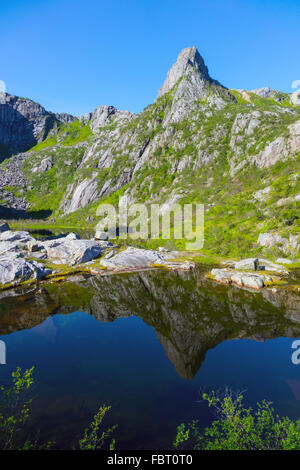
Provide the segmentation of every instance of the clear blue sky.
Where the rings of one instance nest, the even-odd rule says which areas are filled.
[[[119,108],[138,112],[154,100],[167,72],[182,48],[194,45],[198,48],[209,69],[211,76],[230,88],[243,88],[248,89],[267,86],[291,93],[291,82],[300,78],[300,0],[90,0],[0,0],[0,45],[1,49],[0,80],[5,80],[8,93],[29,97],[39,102],[49,110],[60,112],[64,111],[79,115],[92,110],[100,104],[111,104]]]

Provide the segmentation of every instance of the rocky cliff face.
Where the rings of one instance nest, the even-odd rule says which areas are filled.
[[[28,150],[37,143],[43,141],[47,136],[50,130],[56,125],[60,123],[70,122],[75,119],[66,113],[58,114],[49,113],[40,105],[28,99],[18,97],[0,92],[0,161],[9,155]]]
[[[297,231],[297,205],[299,200],[300,108],[292,103],[291,96],[267,87],[249,91],[241,90],[229,90],[211,77],[203,59],[194,46],[183,50],[168,74],[155,102],[137,115],[108,106],[101,106],[74,122],[67,116],[47,116],[39,105],[23,112],[29,124],[23,124],[36,139],[42,129],[42,140],[47,132],[47,119],[60,119],[65,124],[55,130],[55,124],[40,148],[28,154],[23,163],[24,199],[30,211],[49,210],[56,218],[81,224],[94,219],[95,205],[112,197],[114,201],[124,194],[133,202],[162,203],[167,207],[176,202],[202,201],[206,206],[207,243],[224,246],[227,231],[213,234],[213,226],[220,217],[228,218],[228,226],[236,230],[235,237],[241,236],[247,238],[247,244],[256,243],[259,233],[268,231],[272,217],[272,228],[295,235]],[[12,208],[17,204],[15,182],[10,183],[9,168],[20,157],[16,156],[0,166],[0,200],[9,201]],[[13,96],[13,109],[22,105]],[[9,135],[12,141],[15,130],[11,128]],[[3,124],[9,126],[11,121],[7,119]],[[263,194],[260,199],[254,194]],[[254,220],[250,227],[249,220]]]

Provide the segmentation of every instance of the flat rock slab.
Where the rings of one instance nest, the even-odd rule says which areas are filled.
[[[17,242],[21,244],[25,244],[30,241],[35,241],[35,239],[31,236],[29,232],[25,231],[15,231],[7,230],[1,233],[0,234],[0,241],[13,242]]]
[[[175,256],[175,253],[159,253],[158,251],[141,249],[130,247],[125,250],[121,252],[109,259],[102,259],[99,263],[103,266],[114,269],[119,268],[144,268],[157,264],[161,265],[166,264],[167,259],[169,259]]]
[[[97,242],[90,240],[85,240],[71,239],[67,237],[58,239],[47,241],[42,244],[47,253],[48,258],[55,263],[60,264],[71,264],[71,265],[84,263],[92,260],[101,256],[104,252],[105,248],[100,246]]]
[[[292,260],[284,258],[278,258],[276,261],[277,264],[292,264],[293,262]]]
[[[288,274],[288,273],[284,267],[278,264],[276,264],[268,260],[260,258],[247,258],[249,259],[244,259],[234,263],[234,268],[238,270],[247,270],[260,271],[264,270],[284,274]]]
[[[36,242],[34,238],[30,234],[29,232],[23,231],[15,231],[7,230],[0,233],[0,255],[4,255],[9,252],[14,253],[20,253],[27,249],[27,244]]]

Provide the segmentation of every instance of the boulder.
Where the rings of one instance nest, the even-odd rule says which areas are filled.
[[[95,239],[97,240],[101,240],[106,241],[109,239],[108,233],[106,232],[100,231],[96,231],[95,235]]]
[[[256,270],[258,267],[258,259],[254,258],[248,258],[250,259],[245,259],[237,262],[234,264],[234,268],[237,269],[252,270]]]
[[[36,252],[40,250],[41,246],[42,246],[41,243],[40,243],[36,241],[28,241],[27,243],[27,247],[28,251],[32,253],[32,252]]]
[[[174,252],[172,256],[169,252],[169,254],[163,254],[153,250],[137,249],[139,248],[130,247],[125,250],[117,254],[110,259],[101,259],[100,264],[109,268],[145,268],[155,264],[166,264],[166,260],[169,258],[174,257]]]
[[[29,232],[23,231],[15,231],[7,230],[1,233],[0,234],[0,241],[13,242],[17,242],[21,244],[27,244],[27,242],[32,241],[36,242],[35,241],[35,239],[31,236]]]
[[[80,240],[80,238],[79,234],[75,233],[76,232],[72,232],[70,233],[65,237],[64,238],[68,240]]]
[[[23,258],[15,254],[7,254],[0,257],[0,284],[5,285],[14,282],[20,282],[25,281],[31,278],[39,280],[43,278],[49,274],[51,274],[51,270],[46,268],[42,265],[34,261],[27,261]]]
[[[273,280],[270,276],[263,274],[250,273],[241,271],[235,271],[228,269],[214,269],[211,271],[211,275],[214,279],[216,281],[223,284],[228,284],[232,283],[240,287],[244,287],[257,290],[262,288],[266,285],[270,285],[273,281]]]
[[[251,274],[244,274],[241,279],[242,283],[243,286],[248,288],[257,289],[264,287],[264,277],[262,276]],[[234,282],[233,278],[232,281]]]
[[[230,284],[231,282],[231,278],[232,272],[225,269],[214,269],[211,271],[211,275],[214,279],[216,281],[223,284]]]
[[[97,242],[90,240],[86,240],[70,239],[66,237],[58,239],[44,242],[44,247],[47,253],[48,257],[58,264],[70,264],[72,265],[77,264],[84,263],[101,256],[104,252],[105,248],[101,247]]]
[[[10,242],[0,241],[0,256],[10,252],[11,253],[19,253],[23,251],[18,242]]]
[[[49,170],[53,167],[53,159],[50,157],[46,157],[40,162],[39,166],[32,168],[32,170],[31,170],[33,173],[38,172],[45,172]]]
[[[109,248],[113,246],[113,245],[114,244],[109,241],[100,240],[96,240],[96,243],[103,248]],[[115,246],[116,249],[119,246]]]
[[[243,286],[243,276],[245,276],[245,274],[240,272],[236,272],[232,274],[231,274],[230,278],[232,283],[233,283],[241,287]]]

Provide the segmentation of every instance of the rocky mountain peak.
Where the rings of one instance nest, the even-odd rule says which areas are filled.
[[[167,75],[167,77],[163,85],[159,91],[158,97],[162,96],[170,90],[182,76],[194,71],[198,72],[203,79],[210,80],[208,70],[203,59],[199,53],[196,47],[190,47],[182,50],[177,59],[176,63],[172,66]]]

